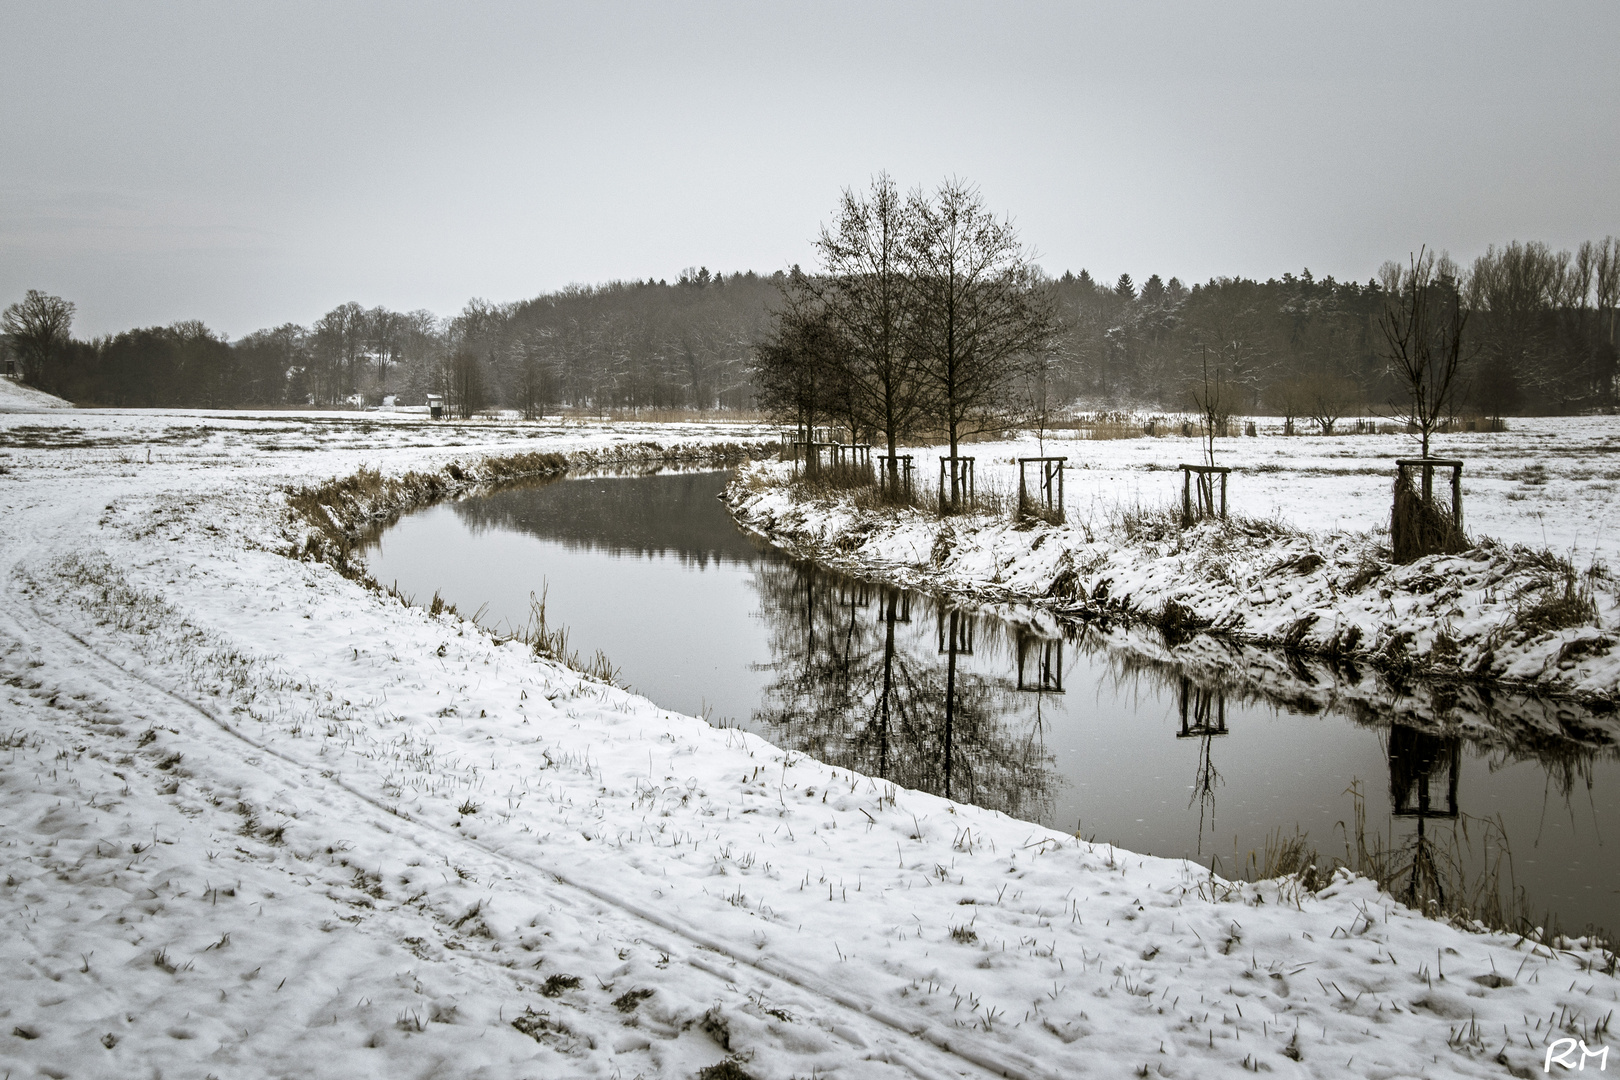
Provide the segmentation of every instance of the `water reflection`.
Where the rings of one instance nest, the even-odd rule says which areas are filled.
[[[756,567],[755,582],[769,635],[770,661],[756,667],[772,675],[752,716],[756,727],[778,742],[844,768],[1037,821],[1049,816],[1055,775],[1052,759],[1043,746],[1041,718],[1014,706],[1015,683],[971,669],[966,661],[977,656],[979,618],[967,611],[935,606],[907,591],[855,581],[806,564],[767,560]],[[913,613],[926,604],[932,608],[926,632]]]
[[[1061,640],[1038,636],[1026,630],[1019,630],[1017,637],[1017,689],[1024,692],[1063,694],[1063,652]]]
[[[489,603],[489,623],[523,625],[529,592],[549,586],[548,606],[582,652],[604,649],[632,686],[667,707],[748,726],[781,745],[862,773],[1155,854],[1242,862],[1276,830],[1303,830],[1323,855],[1353,859],[1364,842],[1410,874],[1415,895],[1455,886],[1454,863],[1494,859],[1490,852],[1458,857],[1464,834],[1494,820],[1532,908],[1558,910],[1567,925],[1620,922],[1620,868],[1605,840],[1620,827],[1620,769],[1613,719],[1568,704],[1470,686],[1389,682],[1376,672],[1196,639],[1169,645],[1155,632],[1064,623],[1044,613],[1013,608],[975,610],[791,562],[736,530],[718,499],[724,473],[589,478],[497,493],[416,514],[387,531],[368,558],[377,577],[423,597],[438,591],[466,612]],[[1359,780],[1365,838],[1347,791]]]
[[[1215,797],[1221,778],[1213,760],[1212,745],[1214,737],[1228,735],[1226,716],[1226,694],[1222,688],[1201,686],[1184,674],[1179,679],[1178,707],[1180,726],[1176,739],[1198,739],[1198,756],[1189,807],[1196,804],[1199,810],[1199,820],[1196,854],[1204,854],[1206,827],[1213,833],[1215,818]]]
[[[736,527],[723,532],[713,528],[716,508],[712,473],[655,473],[642,475],[606,475],[528,482],[454,504],[457,515],[474,530],[500,529],[521,531],[574,548],[599,551],[612,556],[670,556],[702,568],[716,560],[750,563],[759,557],[760,548]],[[536,490],[545,487],[545,499],[537,502]]]
[[[1397,817],[1417,818],[1420,830],[1426,818],[1458,818],[1458,793],[1461,753],[1461,738],[1432,735],[1402,724],[1394,724],[1390,730],[1387,746],[1392,813]],[[1430,786],[1444,784],[1444,804],[1436,806]]]

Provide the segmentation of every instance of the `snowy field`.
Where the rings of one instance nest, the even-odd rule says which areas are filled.
[[[1580,945],[1464,932],[1409,912],[1345,875],[1313,895],[1288,882],[1227,884],[1194,864],[1142,857],[836,770],[590,681],[449,616],[433,617],[285,553],[301,531],[288,516],[285,488],[375,467],[388,476],[539,449],[601,460],[679,444],[741,442],[767,433],[717,425],[431,424],[372,416],[78,411],[0,414],[0,740],[0,846],[7,873],[0,891],[0,1068],[17,1077],[663,1077],[1236,1076],[1257,1071],[1320,1077],[1540,1075],[1549,1047],[1605,1046],[1620,987]],[[1602,533],[1606,508],[1595,505],[1608,435],[1597,422],[1567,421],[1492,437],[1501,496],[1469,503],[1474,528],[1525,528],[1511,495],[1530,486],[1564,493],[1565,544]],[[1238,508],[1262,493],[1317,525],[1373,513],[1387,484],[1334,454],[1396,444],[1363,439],[1293,440],[1334,493],[1311,502],[1278,472],[1233,490]],[[1129,468],[1190,455],[1178,445],[1095,444],[1098,501],[1152,494],[1168,477]],[[1263,461],[1282,441],[1263,438],[1232,446]],[[1539,461],[1547,484],[1521,479]]]
[[[1432,456],[1463,459],[1465,527],[1470,534],[1556,551],[1584,570],[1594,558],[1620,564],[1620,417],[1596,417],[1508,418],[1508,432],[1440,434],[1433,439]],[[1258,436],[1216,439],[1216,464],[1233,468],[1229,491],[1230,512],[1252,518],[1269,518],[1308,531],[1387,531],[1395,458],[1419,456],[1415,437],[1389,434],[1284,437],[1276,419],[1258,418]],[[1180,505],[1182,463],[1202,464],[1201,443],[1197,438],[1163,437],[1097,440],[1066,438],[964,444],[961,453],[976,456],[979,487],[1012,496],[1017,487],[1016,457],[1067,456],[1065,482],[1070,521],[1103,524],[1123,510]],[[902,448],[914,456],[919,482],[937,488],[939,447]]]

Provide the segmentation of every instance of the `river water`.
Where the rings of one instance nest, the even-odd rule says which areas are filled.
[[[967,608],[953,609],[922,594],[866,583],[788,559],[740,531],[718,499],[728,472],[573,477],[440,505],[404,517],[371,540],[365,558],[374,578],[422,601],[436,593],[493,629],[522,630],[543,594],[549,625],[568,627],[569,647],[588,657],[599,649],[619,668],[619,681],[667,708],[746,729],[831,763],[1144,853],[1191,858],[1232,876],[1263,860],[1266,843],[1303,833],[1326,865],[1356,842],[1354,786],[1365,800],[1364,841],[1402,854],[1426,851],[1441,876],[1456,858],[1470,890],[1494,864],[1502,896],[1518,888],[1538,924],[1549,914],[1565,930],[1620,926],[1620,757],[1615,750],[1536,739],[1533,746],[1465,726],[1475,737],[1394,723],[1387,717],[1312,712],[1232,679],[1199,677],[1110,648],[1081,625],[1043,632]]]

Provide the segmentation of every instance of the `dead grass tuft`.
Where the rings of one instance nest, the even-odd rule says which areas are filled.
[[[641,1002],[654,995],[654,990],[647,988],[639,988],[628,991],[616,999],[612,1003],[616,1009],[622,1013],[629,1013],[635,1011]]]
[[[566,991],[580,987],[582,981],[580,977],[568,974],[558,973],[548,977],[540,993],[549,998],[556,998]]]
[[[755,1080],[752,1074],[745,1071],[736,1059],[728,1058],[719,1063],[699,1069],[698,1080]]]
[[[1528,634],[1536,634],[1595,624],[1598,620],[1595,590],[1596,566],[1586,574],[1579,574],[1569,559],[1541,553],[1543,559],[1553,559],[1553,575],[1541,579],[1527,590],[1534,589],[1538,595],[1533,602],[1525,603],[1515,611],[1514,624],[1517,629]]]
[[[1173,600],[1168,600],[1154,621],[1162,633],[1167,645],[1174,647],[1187,641],[1209,626],[1208,621],[1199,617],[1190,609]]]

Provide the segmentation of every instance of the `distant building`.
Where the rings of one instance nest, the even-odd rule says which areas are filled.
[[[443,400],[442,395],[430,394],[427,397],[427,405],[430,417],[433,419],[438,419],[442,418],[444,413]]]

